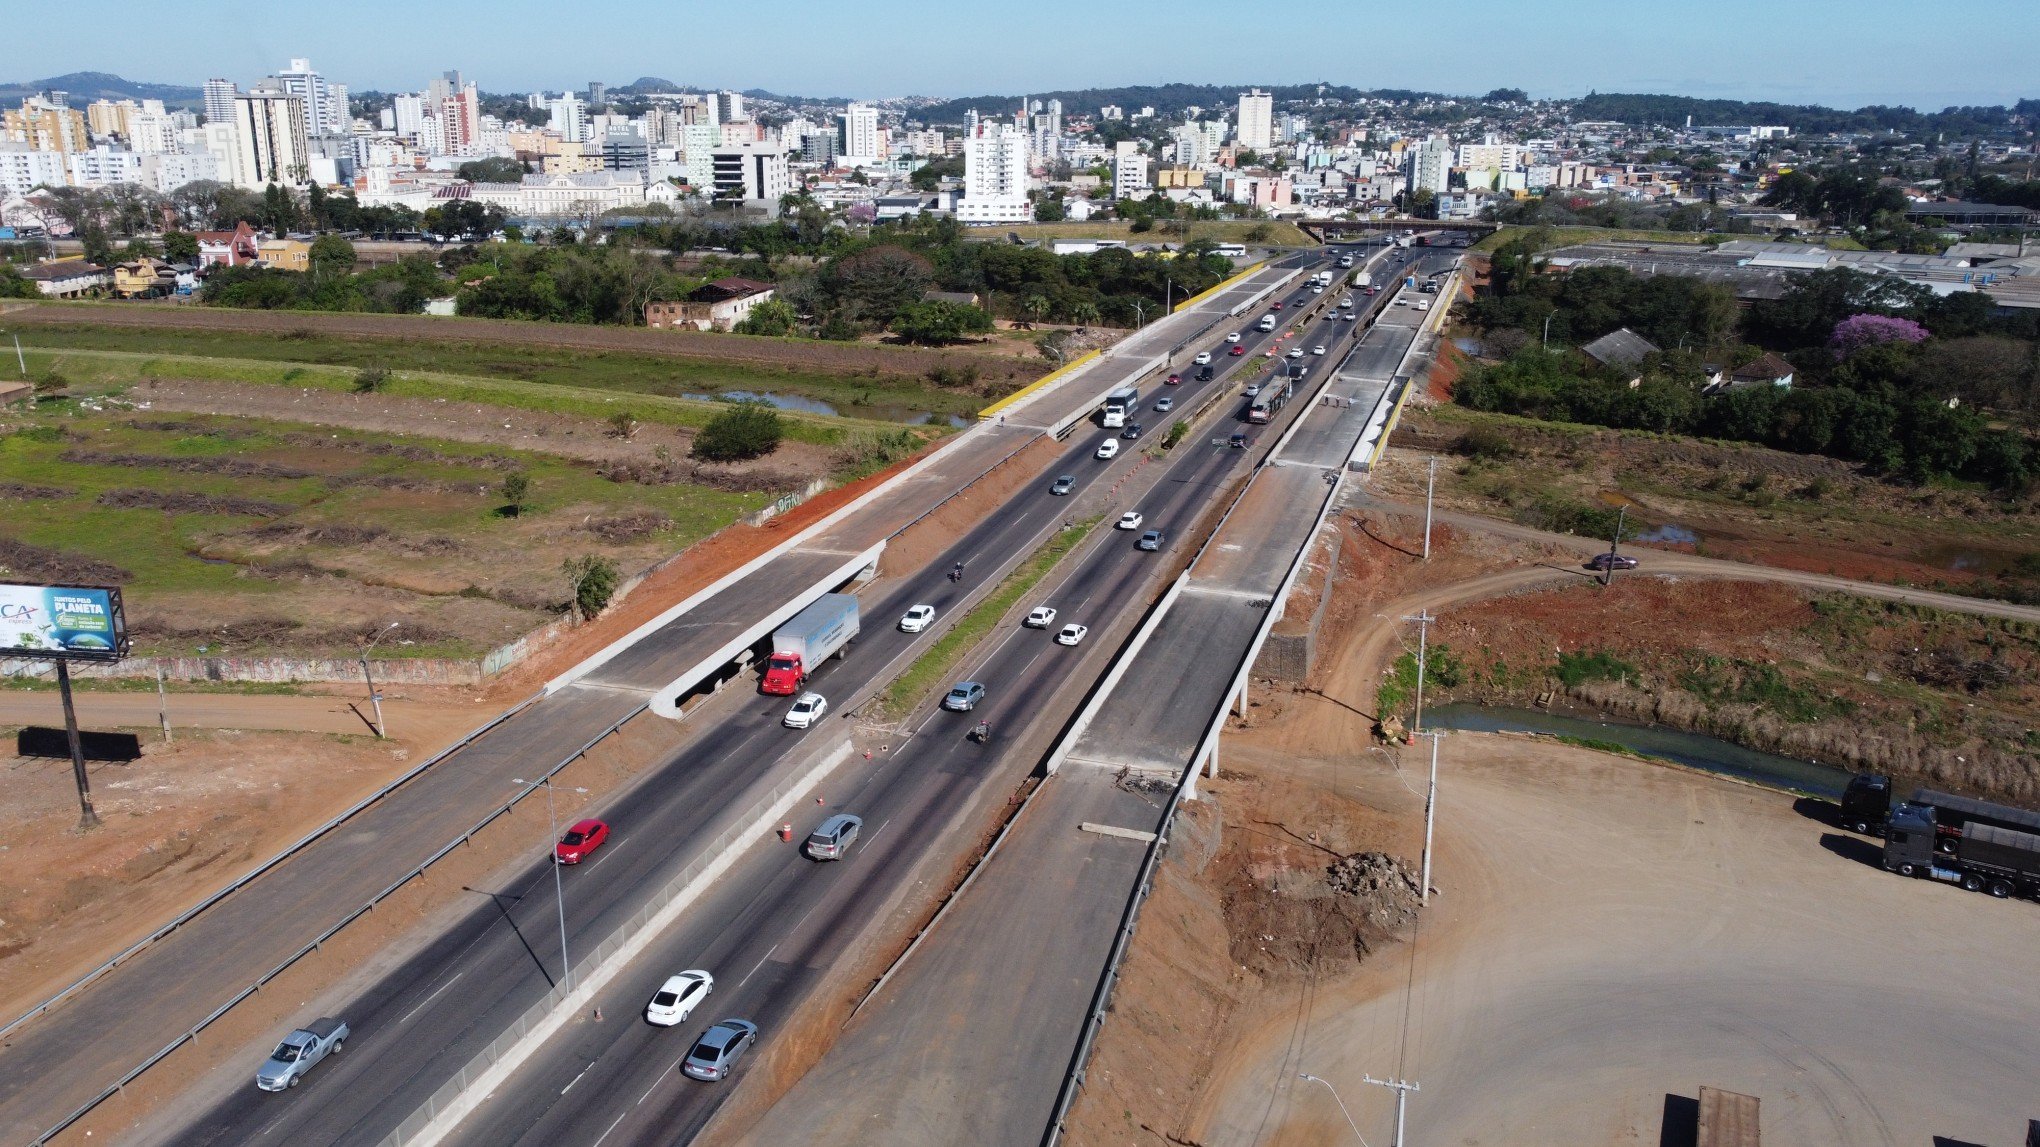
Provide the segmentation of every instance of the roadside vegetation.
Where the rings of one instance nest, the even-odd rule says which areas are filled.
[[[868,711],[875,720],[895,719],[904,716],[949,680],[963,660],[1014,606],[1018,604],[1067,555],[1078,547],[1102,518],[1092,516],[1061,529],[1005,577],[1003,581],[877,695]]]

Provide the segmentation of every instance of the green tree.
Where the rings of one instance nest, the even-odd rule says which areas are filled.
[[[767,336],[786,336],[793,333],[799,316],[790,302],[775,298],[759,304],[753,308],[745,318],[735,325],[734,331],[741,334]]]
[[[41,293],[36,283],[23,277],[11,266],[0,264],[0,298],[13,298],[32,299],[39,298]]]
[[[103,267],[112,265],[116,260],[116,255],[110,238],[104,226],[96,220],[91,220],[76,233],[82,244],[84,261]]]
[[[1065,221],[1067,214],[1063,197],[1059,195],[1044,195],[1034,206],[1034,219],[1038,222],[1051,223]]]
[[[301,227],[304,217],[294,194],[290,189],[272,183],[267,185],[261,195],[260,220],[263,226],[278,236]]]
[[[317,237],[310,246],[309,261],[313,273],[318,276],[343,275],[352,271],[357,261],[356,251],[352,243],[341,236],[328,234]]]
[[[573,607],[583,620],[591,619],[609,604],[619,583],[619,571],[613,560],[597,555],[584,555],[563,561],[562,572],[568,577],[573,599]]]
[[[993,326],[991,316],[977,306],[945,300],[929,300],[903,306],[894,316],[890,329],[908,342],[926,345],[941,345],[961,341],[971,335],[991,333]]]
[[[460,179],[476,183],[518,183],[528,171],[527,167],[516,159],[504,157],[491,157],[463,163],[456,168],[456,175]]]
[[[391,373],[387,367],[380,364],[369,364],[361,367],[357,372],[354,382],[354,390],[358,393],[373,393],[380,392],[389,380]]]
[[[777,448],[784,434],[783,420],[777,411],[765,403],[741,402],[718,414],[696,434],[690,451],[695,458],[715,462],[737,461],[764,456]]]
[[[529,504],[533,493],[533,483],[528,474],[522,471],[518,471],[507,474],[500,486],[500,492],[505,502],[505,508],[511,517],[520,517]]]
[[[196,236],[188,232],[174,230],[163,233],[162,244],[165,258],[173,262],[196,265],[199,257],[199,245]]]

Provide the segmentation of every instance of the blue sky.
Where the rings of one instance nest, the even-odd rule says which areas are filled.
[[[351,0],[313,4],[271,0],[0,0],[0,27],[41,32],[0,42],[0,80],[17,81],[82,70],[110,71],[138,81],[195,83],[216,74],[247,83],[303,55],[330,78],[358,89],[415,89],[439,71],[455,67],[489,91],[552,89],[656,75],[684,84],[858,97],[967,95],[1174,82],[1230,84],[1316,82],[1476,93],[1507,85],[1541,96],[1638,91],[1837,105],[2003,103],[2040,92],[2040,0],[1962,0],[1959,15],[1922,0],[1455,0],[1423,5],[1366,0],[1263,4],[1201,0],[1002,0],[917,0]]]

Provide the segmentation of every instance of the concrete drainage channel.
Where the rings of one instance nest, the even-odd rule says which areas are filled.
[[[851,742],[843,741],[754,798],[740,813],[726,819],[722,829],[696,859],[675,876],[632,917],[575,966],[571,991],[557,989],[535,1004],[382,1141],[383,1147],[437,1144],[636,957],[746,851],[768,836],[772,824],[786,815],[800,799],[854,753]]]

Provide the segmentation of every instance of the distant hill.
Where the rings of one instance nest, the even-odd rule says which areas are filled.
[[[38,80],[0,84],[0,103],[17,104],[25,98],[47,90],[60,90],[68,93],[74,107],[100,99],[160,99],[167,105],[201,107],[204,96],[200,87],[132,81],[116,75],[100,72],[75,72]]]
[[[1286,101],[1322,97],[1346,100],[1373,98],[1412,100],[1435,98],[1434,94],[1396,89],[1364,90],[1341,85],[1312,83],[1280,85],[1236,85],[1180,84],[1033,92],[1023,97],[1032,100],[1061,99],[1066,114],[1095,114],[1101,106],[1116,105],[1131,113],[1145,106],[1154,108],[1159,116],[1174,119],[1191,105],[1207,109],[1236,108],[1238,97],[1255,86],[1272,94],[1278,106]],[[961,123],[967,111],[975,109],[982,115],[1006,115],[1016,110],[1023,95],[965,97],[931,105],[913,112],[913,117],[932,124]]]
[[[1572,101],[1572,115],[1579,120],[1610,120],[1636,125],[1680,126],[1690,117],[1695,125],[1780,125],[1800,134],[1901,132],[1915,135],[1941,133],[1962,136],[1985,135],[2011,128],[2013,116],[2030,117],[2040,112],[2040,100],[2024,99],[2012,107],[1951,107],[1932,113],[1901,106],[1869,106],[1850,111],[1815,105],[1795,105],[1650,94],[1594,93]]]

